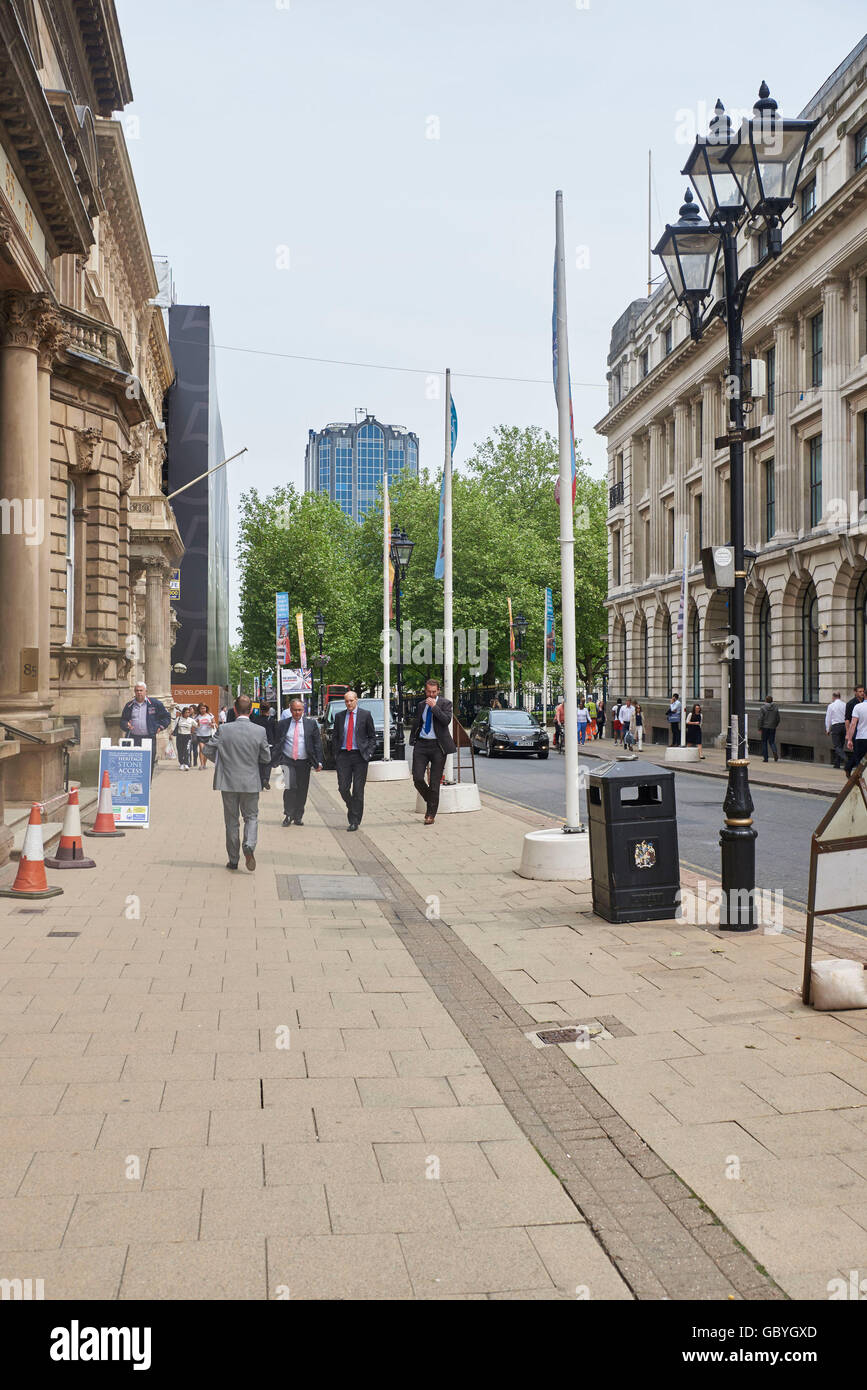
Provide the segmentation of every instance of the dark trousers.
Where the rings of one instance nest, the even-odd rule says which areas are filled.
[[[369,764],[357,750],[341,750],[336,753],[336,767],[339,793],[347,807],[349,823],[360,824],[363,815],[364,805],[364,791]]]
[[[176,738],[178,761],[180,766],[189,766],[189,756],[191,735],[187,734],[177,733]]]
[[[776,743],[776,728],[761,728],[761,735],[762,757],[764,761],[768,761],[768,755],[769,751],[773,753],[775,760],[778,758]]]
[[[854,739],[852,751],[848,753],[845,770],[849,775],[867,754],[867,739]]]
[[[434,817],[438,809],[441,780],[446,755],[435,739],[419,739],[414,746],[413,753],[412,772],[415,788],[426,804],[428,816]],[[429,784],[425,779],[425,772],[429,765]]]
[[[680,720],[675,721],[670,721],[671,739],[671,746],[679,746],[681,741],[681,731]]]
[[[832,766],[836,768],[842,767],[846,758],[845,747],[845,722],[840,722],[831,725],[830,732],[832,747]]]
[[[155,733],[153,736],[148,735],[144,736],[131,734],[135,746],[142,747],[142,742],[144,737],[149,737],[151,741],[151,752],[150,775],[151,783],[153,779],[157,748],[157,737]]]
[[[307,759],[301,760],[284,759],[282,763],[285,785],[283,795],[284,816],[294,819],[302,819],[307,800],[311,770],[311,764]]]

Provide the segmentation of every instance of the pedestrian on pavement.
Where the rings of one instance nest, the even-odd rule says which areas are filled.
[[[334,722],[333,746],[336,750],[335,759],[339,792],[348,810],[348,830],[356,831],[361,823],[364,807],[364,792],[369,762],[376,748],[376,734],[372,716],[368,710],[359,707],[356,691],[349,690],[344,694],[345,710],[338,713]]]
[[[496,693],[490,705],[491,710],[495,709],[499,710],[503,708],[503,707]]]
[[[223,723],[227,722],[227,706],[222,706],[219,711],[219,723]]]
[[[589,716],[584,698],[579,696],[577,710],[577,726],[578,744],[583,746],[586,742]]]
[[[452,703],[440,694],[439,680],[432,678],[425,682],[425,698],[417,706],[409,740],[413,750],[412,774],[415,788],[426,804],[425,826],[433,825],[437,814],[442,776],[446,756],[457,751],[451,734],[452,714]],[[425,780],[426,769],[429,781]]]
[[[700,703],[695,702],[686,720],[686,745],[690,747],[698,747],[700,758],[704,758],[702,747],[702,712]]]
[[[776,731],[780,721],[780,710],[769,693],[760,709],[758,720],[758,728],[761,734],[762,754],[763,761],[767,764],[769,751],[773,753],[774,761],[778,761],[779,757],[776,742]]]
[[[587,733],[588,739],[592,741],[596,737],[597,731],[597,707],[595,695],[586,701],[588,713],[588,728]]]
[[[641,752],[643,747],[644,733],[644,728],[643,713],[641,704],[637,703],[635,707],[635,727],[638,750]]]
[[[613,740],[615,745],[622,740],[622,726],[620,718],[620,709],[623,702],[622,697],[616,699],[612,708],[612,724]]]
[[[673,692],[671,698],[670,704],[666,714],[666,717],[670,724],[671,736],[671,746],[678,746],[680,743],[682,705],[677,692]]]
[[[284,813],[283,826],[302,825],[308,792],[311,770],[322,771],[323,751],[319,726],[315,719],[304,714],[303,701],[297,696],[290,700],[289,715],[278,722],[271,743],[272,749],[271,766],[282,766],[284,779],[283,805]]]
[[[845,717],[847,726],[846,735],[847,756],[845,770],[848,776],[854,768],[856,759],[853,751],[849,744],[849,727],[855,707],[867,698],[867,688],[862,684],[854,686],[854,694],[847,702],[845,708]]]
[[[164,705],[157,699],[147,698],[147,685],[143,682],[137,682],[134,688],[134,699],[126,703],[121,713],[120,728],[125,737],[132,738],[135,746],[141,746],[143,738],[149,738],[151,742],[150,776],[152,781],[156,754],[156,740],[158,731],[169,727],[171,718]]]
[[[625,701],[621,706],[619,711],[622,734],[623,745],[631,751],[634,747],[635,737],[634,727],[635,709],[630,696]]]
[[[277,721],[269,702],[263,700],[257,715],[251,714],[251,722],[260,724],[265,730],[269,745],[274,749],[277,733]],[[265,791],[270,789],[270,781],[271,765],[260,769],[262,787]]]
[[[831,757],[833,769],[842,769],[845,765],[846,721],[846,706],[842,700],[840,692],[833,692],[832,699],[826,708],[825,727],[826,733],[830,736],[832,748]]]
[[[207,704],[199,703],[196,722],[196,736],[201,769],[206,767],[207,750],[210,740],[214,734],[216,726],[216,722]]]
[[[179,766],[181,770],[190,770],[190,745],[195,724],[190,706],[184,706],[181,710],[175,725],[175,732]]]
[[[604,738],[604,734],[606,715],[606,705],[604,699],[597,701],[597,737],[600,739]]]
[[[561,699],[561,702],[556,706],[554,714],[554,744],[561,754],[564,752],[565,705],[565,701]]]
[[[271,755],[264,728],[251,722],[249,717],[252,704],[250,697],[242,695],[235,700],[236,720],[219,726],[206,742],[205,755],[216,762],[212,789],[221,790],[226,833],[227,869],[237,871],[240,855],[243,851],[248,872],[256,869],[255,852],[257,844],[261,765],[270,761]],[[243,840],[239,833],[239,815],[243,820]]]

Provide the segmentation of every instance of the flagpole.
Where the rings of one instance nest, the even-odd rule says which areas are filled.
[[[443,616],[444,664],[443,671],[445,699],[453,702],[453,568],[452,541],[452,437],[450,368],[445,373],[444,515],[443,532],[444,558],[444,605]],[[453,756],[448,754],[444,767],[444,777],[447,784],[453,782]]]
[[[547,731],[547,659],[548,645],[547,641],[548,631],[548,617],[547,588],[543,590],[544,600],[543,646],[543,680],[542,684],[543,702],[543,726]]]
[[[383,541],[383,698],[384,732],[383,759],[386,763],[391,760],[390,713],[390,626],[391,621],[390,604],[389,564],[390,558],[390,513],[387,471],[384,476]]]
[[[688,628],[687,613],[687,571],[688,549],[688,532],[685,530],[683,541],[683,562],[681,600],[681,621],[682,625],[681,640],[681,748],[686,746],[686,699],[687,677],[687,632]]]
[[[575,624],[574,537],[572,466],[574,443],[571,420],[567,320],[565,257],[562,192],[557,190],[555,204],[556,211],[557,339],[557,370],[556,389],[558,409],[562,643],[563,647],[565,775],[566,779],[566,816],[564,830],[567,834],[581,830],[578,778],[576,631]]]

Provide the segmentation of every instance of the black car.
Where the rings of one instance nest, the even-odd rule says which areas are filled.
[[[481,711],[470,729],[470,740],[474,750],[492,757],[502,752],[515,752],[538,756],[541,760],[547,758],[549,753],[549,736],[532,714],[518,710],[489,710]]]
[[[335,768],[335,762],[333,740],[335,718],[339,712],[346,709],[345,701],[341,698],[329,701],[324,715],[321,721],[321,731],[325,768]],[[382,760],[384,750],[384,712],[382,699],[368,698],[359,698],[356,708],[368,710],[373,718],[376,737],[376,749],[371,760]],[[391,728],[391,753],[393,758],[403,754],[403,745],[399,736],[401,732],[392,713]]]

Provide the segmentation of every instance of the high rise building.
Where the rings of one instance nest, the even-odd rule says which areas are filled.
[[[404,472],[418,477],[418,436],[402,427],[382,424],[371,414],[353,424],[341,423],[328,424],[321,432],[310,430],[305,456],[305,490],[326,494],[340,505],[343,511],[359,522],[374,504],[386,469],[389,486]]]
[[[218,469],[174,498],[173,507],[185,548],[179,576],[179,591],[173,603],[178,625],[172,661],[186,666],[185,685],[228,686],[229,606],[229,513],[226,469]],[[215,352],[209,307],[173,304],[169,307],[169,339],[177,374],[166,400],[168,490],[169,494],[220,463],[225,456],[216,385]]]

